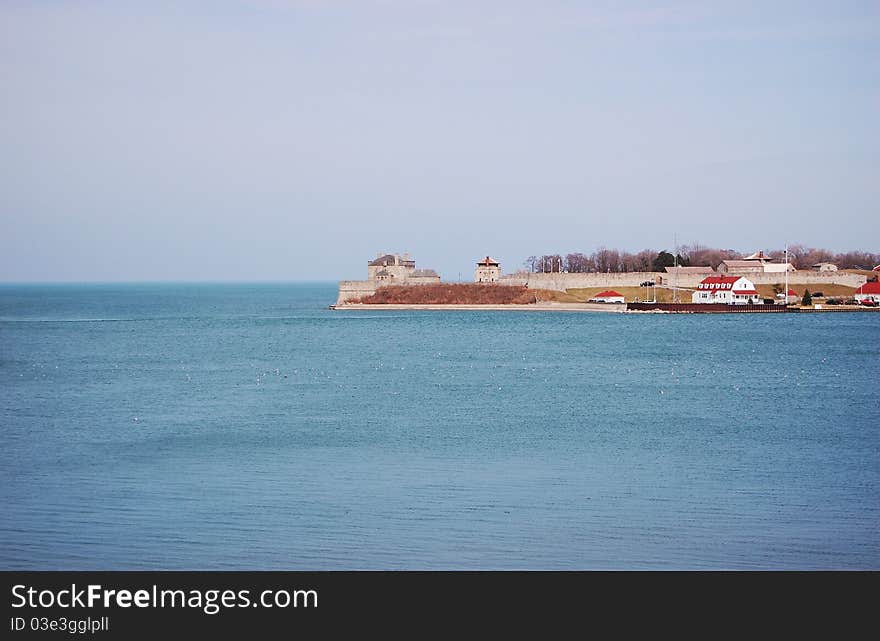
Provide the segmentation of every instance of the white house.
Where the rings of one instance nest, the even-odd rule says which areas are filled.
[[[748,278],[737,276],[709,276],[701,281],[696,290],[692,295],[692,303],[718,303],[738,305],[751,304],[759,304],[763,302],[754,285]]]
[[[589,302],[596,303],[624,303],[625,299],[623,295],[613,290],[607,290],[599,293],[589,299]]]
[[[880,303],[880,282],[874,281],[865,283],[856,290],[854,297],[858,302],[864,304],[866,300],[875,303]]]

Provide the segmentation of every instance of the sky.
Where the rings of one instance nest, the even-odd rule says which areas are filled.
[[[691,242],[752,252],[794,242],[836,250],[880,250],[880,1],[755,1],[391,0],[33,1],[4,0],[0,5],[0,281],[323,280],[366,278],[366,262],[381,252],[411,252],[419,267],[437,269],[445,279],[471,278],[475,261],[489,253],[510,273],[532,254],[594,251],[599,245],[633,251]]]

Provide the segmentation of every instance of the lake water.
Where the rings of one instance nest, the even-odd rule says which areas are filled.
[[[336,284],[0,286],[0,494],[0,566],[4,569],[313,569],[880,568],[880,427],[877,394],[880,377],[880,314],[852,313],[788,315],[666,315],[494,312],[331,312]]]

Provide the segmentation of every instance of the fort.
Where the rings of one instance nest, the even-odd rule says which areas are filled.
[[[379,253],[375,259],[368,262],[367,267],[368,278],[364,280],[345,280],[340,282],[337,305],[342,305],[349,301],[356,300],[374,294],[380,287],[396,285],[408,285],[439,284],[441,280],[439,274],[432,269],[416,269],[416,262],[407,254],[385,254]]]
[[[753,284],[764,289],[787,281],[790,287],[808,287],[818,290],[839,286],[855,290],[868,282],[865,275],[841,270],[823,269],[797,270],[790,264],[772,262],[759,251],[742,260],[723,261],[717,272],[710,267],[667,267],[664,272],[650,271],[605,273],[529,272],[525,270],[503,275],[500,262],[487,255],[475,263],[474,282],[564,293],[575,290],[638,288],[648,281],[666,289],[681,289],[683,298],[689,300],[692,293],[708,275],[746,275]],[[367,280],[344,280],[340,282],[336,306],[349,306],[364,298],[375,294],[380,288],[398,285],[438,285],[442,282],[438,273],[432,269],[417,269],[415,260],[408,254],[381,253],[367,264]]]

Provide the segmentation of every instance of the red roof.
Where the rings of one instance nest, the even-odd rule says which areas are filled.
[[[706,284],[710,284],[733,283],[739,280],[740,276],[710,276],[703,279],[700,283]]]
[[[611,290],[607,290],[599,293],[593,296],[592,298],[600,298],[619,297],[623,297],[623,295],[615,291]]]
[[[757,291],[753,289],[754,290],[733,290],[734,295],[735,294],[744,295],[757,295]]]
[[[880,294],[880,282],[875,281],[866,283],[857,289],[856,292],[858,294]]]
[[[733,284],[741,278],[740,276],[710,276],[703,279],[700,284],[702,289],[716,290],[717,289],[731,289]]]
[[[495,266],[499,265],[499,263],[493,259],[492,259],[488,256],[485,257],[485,258],[477,263],[478,265]]]

